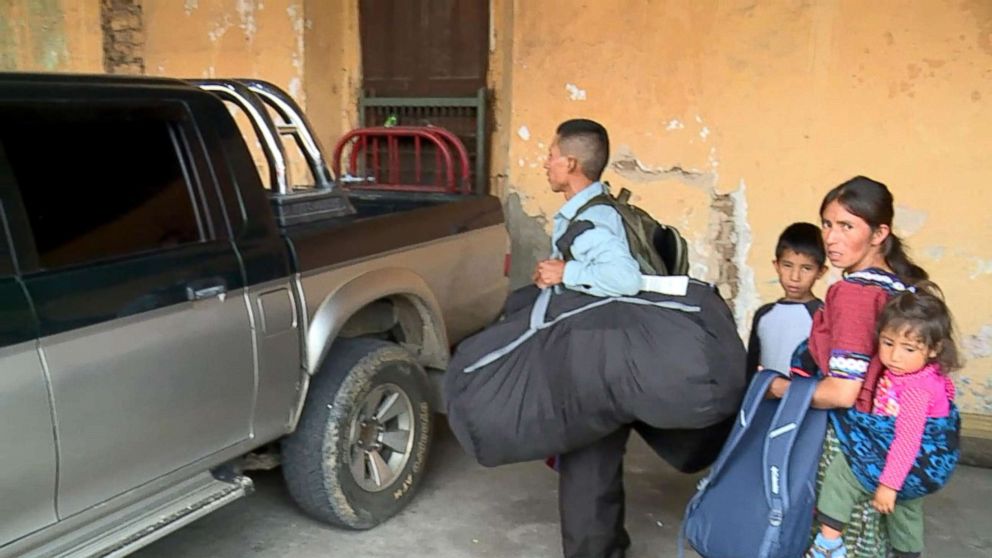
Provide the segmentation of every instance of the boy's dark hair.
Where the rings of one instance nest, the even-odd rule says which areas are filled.
[[[924,281],[914,286],[915,291],[906,291],[891,298],[883,308],[878,321],[878,334],[887,329],[903,332],[916,337],[929,350],[935,350],[937,354],[935,361],[939,363],[945,374],[961,367],[960,357],[954,340],[952,317],[943,299],[942,292],[935,283]]]
[[[821,267],[825,265],[826,256],[825,249],[820,228],[808,222],[798,222],[790,225],[781,233],[775,251],[776,260],[782,257],[786,249],[811,257]]]
[[[571,119],[560,124],[556,131],[560,147],[565,154],[576,157],[584,175],[591,180],[598,181],[606,167],[609,159],[609,142],[607,130],[600,124],[588,119]]]

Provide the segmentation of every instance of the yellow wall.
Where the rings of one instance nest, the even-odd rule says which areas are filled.
[[[491,0],[490,63],[495,123],[491,157],[492,189],[504,198],[513,238],[515,279],[525,281],[535,258],[547,256],[549,220],[563,200],[548,193],[541,164],[556,123],[582,115],[602,121],[611,131],[614,150],[608,181],[634,190],[636,203],[682,230],[691,243],[694,274],[717,283],[733,300],[743,332],[755,307],[780,295],[770,263],[778,231],[794,220],[816,221],[820,198],[830,187],[855,174],[866,174],[889,184],[897,199],[897,229],[947,293],[970,361],[957,378],[965,410],[992,415],[992,233],[987,214],[992,197],[987,151],[992,142],[992,4],[985,0],[916,3],[885,1],[870,5],[858,0],[787,2],[636,0],[605,2]],[[326,149],[357,122],[355,107],[361,79],[357,0],[143,0],[143,54],[146,74],[177,76],[251,76],[265,78],[287,89],[305,106]],[[0,69],[102,72],[103,49],[97,0],[9,0],[0,3]]]
[[[306,49],[304,82],[307,95],[307,114],[328,156],[336,141],[342,134],[358,126],[358,115],[357,106],[362,80],[360,47],[358,26],[359,22],[357,0],[318,1],[308,0],[306,4],[306,20],[305,39]]]
[[[144,0],[143,6],[146,40],[145,55],[146,74],[179,77],[263,77],[288,91],[301,103],[305,102],[304,79],[304,13],[303,0],[267,0],[263,2],[236,0],[188,0],[184,2],[165,0]]]
[[[141,29],[136,50],[142,56],[146,74],[173,77],[252,77],[268,80],[288,91],[307,111],[327,152],[341,134],[357,125],[357,97],[361,83],[357,0],[145,0],[136,2],[141,6]],[[1,0],[0,5],[0,70],[104,72],[100,0]],[[292,174],[297,184],[306,181],[306,172],[294,149],[290,149]],[[265,166],[257,156],[260,168]]]
[[[103,71],[103,52],[99,2],[76,0],[2,0],[0,4],[0,70],[73,71],[95,73]]]
[[[181,2],[166,0],[144,0],[144,15],[147,40],[145,48],[145,65],[147,74],[181,77],[256,77],[272,82],[289,92],[307,112],[328,155],[338,137],[357,123],[356,99],[360,81],[357,4],[347,0],[327,1],[281,0],[188,0]],[[286,151],[291,157],[291,174],[296,184],[311,183],[297,150],[293,148]]]
[[[254,77],[270,81],[286,90],[306,109],[325,149],[329,154],[337,137],[356,123],[355,101],[360,82],[357,4],[346,1],[265,0],[188,0],[181,2],[166,0],[144,0],[143,5],[146,36],[145,65],[147,74],[180,77]],[[310,183],[304,167],[295,148],[286,150],[291,158],[291,173],[296,184]]]
[[[720,275],[738,263],[735,310],[743,330],[756,306],[781,295],[770,263],[779,231],[794,220],[816,221],[819,202],[828,189],[855,174],[865,174],[889,184],[897,201],[896,229],[946,292],[967,349],[968,365],[957,377],[964,409],[992,415],[992,228],[989,223],[992,129],[992,2],[866,3],[857,0],[804,2],[622,1],[615,4],[550,0],[538,3],[516,1],[512,16],[512,60],[494,81],[497,97],[512,98],[509,117],[495,143],[508,142],[509,154],[494,174],[503,175],[508,205],[519,204],[524,212],[515,228],[544,228],[563,200],[548,192],[541,164],[556,123],[579,115],[599,120],[611,130],[613,165],[605,177],[615,186],[633,189],[636,203],[682,230],[692,246],[693,272],[733,292],[732,280]],[[719,232],[734,234],[722,258],[714,247]],[[529,264],[518,262],[517,278]]]

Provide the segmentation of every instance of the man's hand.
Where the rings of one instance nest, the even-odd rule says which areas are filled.
[[[792,381],[783,377],[773,379],[766,395],[766,398],[777,399],[781,399],[788,390]]]
[[[552,259],[539,262],[536,267],[533,276],[534,284],[540,288],[544,288],[562,283],[565,264],[564,260]]]
[[[889,487],[882,484],[879,484],[874,496],[872,504],[875,509],[882,514],[888,514],[893,513],[897,495],[897,491]]]

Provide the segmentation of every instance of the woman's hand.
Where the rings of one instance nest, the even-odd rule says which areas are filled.
[[[791,384],[791,380],[783,377],[773,379],[766,395],[767,398],[776,399],[781,399],[788,390]]]
[[[889,514],[893,512],[898,492],[895,490],[883,484],[879,484],[874,496],[872,503],[872,505],[880,514]]]

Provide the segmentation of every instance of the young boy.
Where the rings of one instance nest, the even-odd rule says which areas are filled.
[[[777,301],[760,307],[754,315],[748,346],[747,371],[749,380],[760,369],[770,369],[785,373],[789,373],[792,356],[798,346],[809,337],[814,312],[824,303],[812,294],[813,284],[826,273],[825,251],[820,228],[812,224],[799,222],[788,226],[780,236],[776,248],[774,265],[785,296]]]

